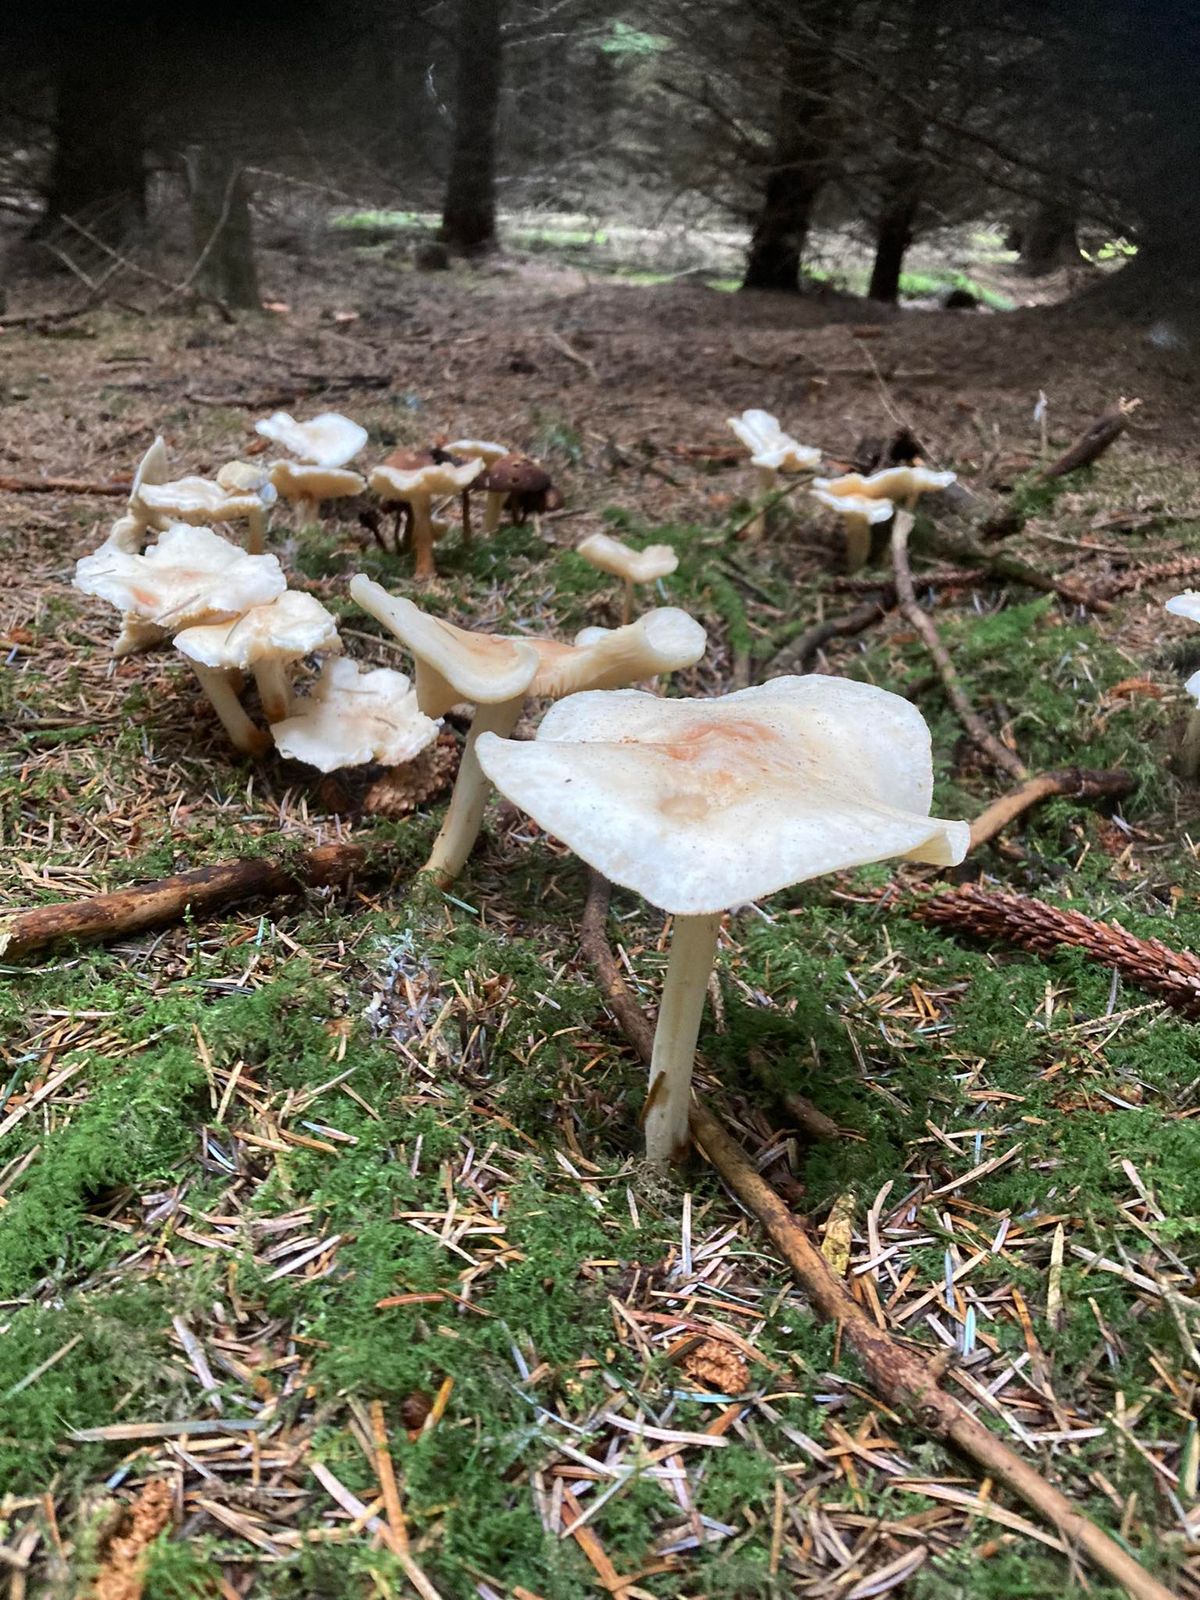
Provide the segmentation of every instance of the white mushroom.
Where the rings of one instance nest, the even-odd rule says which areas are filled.
[[[894,513],[892,502],[886,499],[874,499],[863,495],[835,494],[824,488],[813,487],[809,490],[813,498],[839,515],[843,520],[846,545],[846,571],[853,573],[862,568],[869,558],[871,546],[871,525],[891,520]]]
[[[193,664],[211,698],[209,679],[215,673],[230,682],[233,674],[250,670],[255,678],[267,723],[282,721],[288,714],[290,695],[287,669],[309,654],[341,650],[335,619],[314,596],[290,589],[268,604],[253,607],[231,622],[193,626],[175,636],[174,646]],[[222,702],[214,698],[214,704],[237,748],[247,749],[222,712]],[[242,732],[248,720],[238,704],[237,729]],[[259,748],[247,753],[262,753]]]
[[[146,644],[135,637],[148,626],[160,631],[161,638],[194,624],[231,619],[253,606],[265,604],[284,592],[286,580],[275,555],[252,555],[208,528],[177,525],[165,529],[146,553],[138,554],[105,546],[76,564],[74,583],[82,592],[107,600],[137,625],[132,640],[128,629],[113,651],[120,656]]]
[[[174,524],[198,526],[245,521],[248,527],[247,550],[253,554],[261,554],[265,543],[265,507],[268,502],[261,493],[226,488],[216,481],[197,476],[186,477],[159,485],[143,484],[130,499],[134,514],[144,515],[148,525],[159,529]],[[275,490],[268,484],[269,501],[275,501]]]
[[[316,522],[321,501],[350,497],[362,493],[367,484],[359,474],[349,469],[329,467],[317,464],[301,463],[281,459],[272,464],[270,471],[271,485],[280,496],[296,507],[296,524],[302,528]]]
[[[344,467],[363,449],[368,440],[367,430],[339,413],[323,413],[304,423],[297,422],[289,413],[280,411],[255,423],[255,431],[283,448],[302,462],[332,468]]]
[[[351,660],[335,657],[325,662],[317,685],[309,696],[294,700],[290,717],[272,726],[271,733],[281,754],[327,772],[375,761],[393,767],[411,761],[436,738],[440,724],[422,713],[408,677],[388,669],[362,670]]]
[[[486,470],[510,454],[509,447],[498,442],[469,439],[457,439],[439,448],[445,453],[458,459],[482,461]],[[489,491],[486,495],[485,508],[485,530],[494,532],[498,524],[503,495]],[[470,543],[472,535],[470,495],[472,487],[479,487],[477,480],[462,491],[462,522],[464,543]]]
[[[270,465],[236,459],[224,464],[216,473],[216,481],[224,490],[256,496],[260,505],[248,518],[248,538],[247,547],[251,553],[261,553],[265,546],[266,525],[269,508],[278,500],[278,493],[270,477]]]
[[[813,491],[824,491],[836,497],[852,496],[878,500],[886,499],[910,508],[923,493],[944,490],[957,480],[954,472],[937,472],[921,465],[900,465],[887,468],[867,476],[852,472],[833,479],[815,478],[810,486]]]
[[[638,551],[618,539],[602,533],[596,533],[583,540],[577,547],[577,554],[595,568],[620,578],[623,582],[622,622],[627,624],[632,618],[634,585],[653,581],[673,573],[679,565],[678,556],[671,546],[659,544],[648,546]]]
[[[392,595],[360,574],[351,581],[350,592],[354,600],[398,638],[414,656],[416,692],[423,712],[438,717],[462,700],[474,704],[475,710],[449,808],[425,869],[444,888],[464,866],[478,835],[489,790],[474,754],[478,739],[486,730],[506,735],[514,728],[529,695],[557,698],[583,690],[627,685],[696,662],[707,644],[703,628],[683,612],[670,608],[649,613],[632,626],[608,632],[580,647],[544,639],[513,638],[468,632],[426,614],[409,600]]]
[[[1200,773],[1200,671],[1196,671],[1187,681],[1184,686],[1187,693],[1195,698],[1197,703],[1189,718],[1180,752],[1178,764],[1180,775],[1189,780],[1195,780]],[[1200,624],[1200,592],[1188,590],[1165,601],[1165,609],[1170,613]]]
[[[152,520],[136,505],[143,487],[165,483],[169,475],[169,466],[164,440],[159,435],[145,452],[135,471],[126,510],[113,525],[105,541],[95,553],[107,548],[135,554],[140,553],[153,526]]]
[[[532,742],[481,736],[477,760],[497,789],[607,878],[637,892],[674,917],[673,939],[654,1049],[645,1115],[648,1158],[662,1164],[686,1150],[693,1056],[723,911],[824,874],[895,857],[950,866],[963,858],[969,844],[968,824],[930,818],[932,775],[929,732],[917,708],[898,696],[859,682],[812,675],[783,678],[715,700],[663,699],[637,691],[577,694],[549,710]]]
[[[461,495],[483,471],[485,464],[481,457],[461,463],[434,460],[426,453],[398,451],[370,472],[369,487],[385,501],[402,502],[410,507],[412,515],[412,542],[414,554],[414,578],[421,583],[437,577],[433,558],[432,503],[436,497],[450,494]]]
[[[774,492],[779,473],[796,473],[815,470],[821,463],[821,453],[819,449],[802,445],[791,436],[784,432],[775,416],[761,409],[748,409],[739,416],[727,418],[727,424],[750,453],[751,463],[756,469],[756,498],[764,498]],[[766,528],[767,507],[764,503],[748,530],[748,538],[760,538]]]

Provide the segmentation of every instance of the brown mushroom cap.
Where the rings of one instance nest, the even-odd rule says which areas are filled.
[[[478,483],[479,487],[493,493],[541,494],[552,487],[552,479],[544,467],[530,457],[515,453],[501,457],[490,465]]]

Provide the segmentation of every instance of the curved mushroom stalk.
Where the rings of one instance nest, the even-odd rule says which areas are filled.
[[[1187,725],[1180,751],[1179,762],[1179,769],[1181,776],[1190,781],[1195,781],[1200,774],[1200,704],[1192,712]]]
[[[480,704],[476,708],[463,750],[457,779],[442,825],[423,870],[431,876],[439,888],[446,889],[459,874],[470,855],[480,831],[491,786],[479,763],[476,747],[480,735],[491,732],[507,738],[519,719],[525,698],[524,694],[515,699],[497,704]]]
[[[507,492],[488,490],[485,497],[484,532],[490,534],[495,533],[499,528],[502,511],[507,496]]]
[[[648,1094],[643,1114],[647,1161],[658,1166],[681,1160],[689,1148],[689,1114],[693,1064],[709,979],[714,963],[722,914],[676,916],[651,1062]]]
[[[758,465],[755,468],[755,490],[753,498],[760,505],[746,532],[747,542],[756,542],[766,534],[769,508],[767,503],[768,497],[774,493],[779,475],[774,467]]]
[[[235,747],[243,753],[255,758],[261,757],[271,746],[270,735],[255,725],[241,705],[234,690],[231,675],[228,671],[210,668],[193,661],[192,666],[203,689]]]
[[[272,724],[282,721],[289,715],[290,692],[287,674],[282,660],[264,660],[253,663],[252,670],[266,721]]]
[[[845,549],[847,573],[853,574],[865,567],[870,557],[871,549],[871,522],[866,516],[846,515],[845,520]]]

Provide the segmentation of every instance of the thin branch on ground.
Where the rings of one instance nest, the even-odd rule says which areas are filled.
[[[976,849],[996,837],[1009,824],[1046,799],[1059,796],[1086,801],[1125,798],[1135,787],[1132,775],[1121,769],[1095,770],[1072,767],[1035,775],[990,804],[971,824],[971,848]]]

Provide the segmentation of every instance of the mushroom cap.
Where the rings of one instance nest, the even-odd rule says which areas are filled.
[[[674,572],[678,568],[679,558],[675,551],[668,545],[651,545],[638,552],[620,540],[598,532],[583,540],[576,548],[576,553],[593,566],[603,571],[636,583],[650,582]]]
[[[198,476],[188,476],[165,484],[142,484],[131,498],[131,508],[156,520],[162,519],[194,526],[206,526],[214,522],[230,522],[243,520],[262,510],[264,501],[258,493],[232,490],[215,481]]]
[[[271,486],[287,501],[306,499],[323,500],[342,498],[358,494],[365,490],[367,484],[358,473],[348,469],[329,467],[323,465],[279,460],[272,464],[270,471]]]
[[[275,489],[270,480],[270,465],[234,459],[219,467],[214,480],[224,489],[243,493],[250,492],[256,494],[264,504],[272,504],[277,497]]]
[[[250,608],[268,603],[284,591],[287,582],[275,555],[252,555],[208,528],[173,525],[165,529],[154,544],[142,555],[105,546],[77,562],[74,583],[82,592],[102,598],[138,620],[176,631],[196,623],[232,618]]]
[[[890,499],[902,502],[930,491],[943,490],[956,481],[956,474],[952,472],[936,472],[924,466],[899,465],[884,469],[868,476],[852,473],[829,479],[815,478],[810,486],[813,491],[823,490],[837,497],[860,496],[872,499]]]
[[[159,485],[167,482],[169,477],[169,464],[165,444],[162,436],[156,436],[152,444],[143,455],[135,472],[131,489],[130,500],[131,506],[144,485]]]
[[[543,465],[527,456],[517,453],[507,453],[489,463],[486,473],[480,480],[478,487],[494,493],[539,494],[551,488],[553,480]]]
[[[447,443],[441,448],[448,454],[462,458],[482,460],[489,467],[498,460],[510,454],[507,446],[496,442],[467,439],[458,439]]]
[[[340,413],[323,413],[302,424],[285,411],[277,411],[269,417],[256,422],[254,431],[279,445],[303,462],[331,468],[343,467],[361,451],[368,441],[367,430]]]
[[[1185,682],[1184,688],[1186,692],[1194,697],[1200,705],[1200,669]]]
[[[117,519],[112,526],[106,539],[93,554],[99,554],[101,550],[112,549],[135,554],[141,551],[149,534],[153,532],[148,526],[144,518],[131,509]]]
[[[273,660],[290,662],[319,651],[335,651],[341,648],[334,616],[313,596],[301,591],[287,590],[272,602],[251,608],[233,621],[189,627],[176,635],[174,645],[189,659],[201,665],[219,669],[249,669],[260,662]]]
[[[459,463],[433,460],[426,453],[408,452],[395,452],[393,457],[371,469],[369,480],[370,489],[385,499],[405,500],[414,494],[430,496],[456,494],[469,487],[484,471],[484,461],[478,458]]]
[[[404,674],[388,669],[362,670],[350,659],[334,657],[324,663],[320,677],[310,696],[294,700],[290,716],[270,728],[278,749],[286,756],[327,772],[372,761],[395,767],[412,760],[437,737],[440,724],[421,713],[410,680]]]
[[[400,640],[416,660],[415,681],[420,708],[429,716],[439,717],[461,700],[483,705],[505,703],[527,694],[540,662],[533,644],[483,633],[473,633],[433,617],[403,597],[394,596],[360,573],[351,580],[350,596]]]
[[[894,857],[949,865],[963,859],[970,841],[969,825],[929,817],[932,777],[929,731],[918,709],[900,697],[862,682],[813,675],[780,679],[715,700],[667,699],[632,690],[577,694],[550,709],[532,741],[508,741],[486,732],[476,743],[480,765],[498,790],[605,876],[674,915],[713,914],[826,873]]]
[[[572,646],[545,638],[528,640],[539,655],[539,668],[531,686],[531,694],[557,699],[566,693],[623,688],[694,664],[703,656],[708,643],[704,628],[683,609],[667,607],[650,610],[633,622],[617,629],[595,628],[582,630]]]
[[[750,452],[753,464],[775,470],[798,472],[818,467],[823,456],[818,448],[804,446],[782,430],[775,416],[761,409],[748,409],[739,416],[727,418],[727,424]]]
[[[1165,601],[1165,608],[1169,613],[1183,617],[1200,624],[1200,591],[1187,590]]]
[[[870,525],[888,520],[894,515],[894,506],[890,500],[870,498],[864,495],[849,494],[839,495],[827,489],[812,487],[809,492],[819,503],[847,518],[865,519]]]

